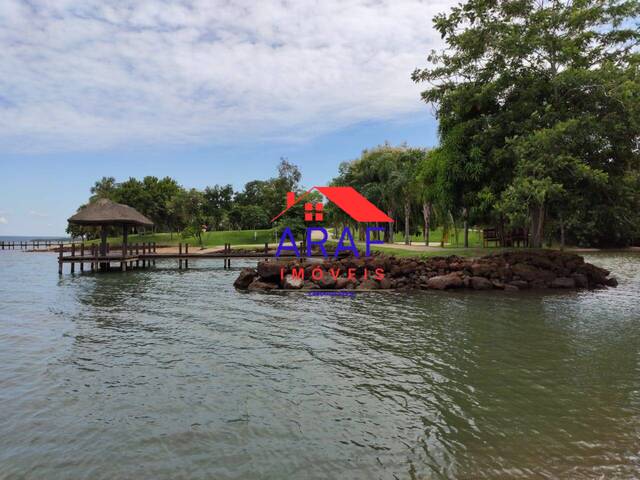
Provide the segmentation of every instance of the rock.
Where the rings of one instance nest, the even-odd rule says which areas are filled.
[[[521,280],[514,280],[505,285],[505,289],[508,285],[514,286],[520,290],[529,288],[529,286],[528,282]]]
[[[316,283],[310,280],[305,280],[303,284],[303,288],[311,290],[320,288]]]
[[[441,290],[455,288],[459,288],[464,285],[463,280],[460,274],[456,272],[445,275],[441,275],[430,278],[427,282],[426,286],[430,289],[437,289]]]
[[[611,277],[606,280],[605,284],[610,287],[616,287],[618,286],[618,282],[616,278],[615,277]]]
[[[328,271],[325,271],[323,275],[320,279],[314,281],[320,288],[327,289],[331,289],[335,287],[336,283],[336,281]]]
[[[281,268],[285,267],[285,272],[289,268],[283,264],[279,262],[259,262],[257,268],[257,272],[261,279],[265,280],[278,279],[280,278],[280,274]]]
[[[558,277],[551,282],[551,287],[554,288],[575,288],[575,282],[573,278],[567,277]]]
[[[266,282],[257,278],[246,288],[250,291],[267,291],[277,289],[279,285],[272,283]]]
[[[335,288],[338,289],[353,289],[355,284],[354,280],[350,280],[344,277],[339,277],[336,281]]]
[[[589,285],[606,284],[607,278],[610,272],[608,270],[597,267],[591,264],[582,264],[577,269],[577,273],[581,273],[587,277]]]
[[[549,271],[539,269],[531,265],[526,264],[522,263],[518,263],[512,267],[512,271],[514,275],[518,275],[522,279],[528,282],[539,281],[545,282],[550,281],[553,281],[556,275]]]
[[[362,281],[356,288],[358,290],[371,290],[378,289],[379,287],[378,282],[372,279],[368,278],[368,279]]]
[[[492,289],[493,285],[491,281],[483,277],[477,276],[473,276],[470,280],[471,285],[474,290],[485,290]]]
[[[489,277],[494,270],[493,265],[486,263],[473,263],[471,266],[471,270],[474,276],[479,277],[477,276],[484,277]]]
[[[575,254],[553,251],[514,250],[506,252],[497,252],[475,260],[469,260],[454,256],[423,259],[395,257],[377,253],[369,258],[356,258],[352,255],[326,260],[311,258],[303,260],[292,258],[259,262],[256,269],[243,269],[234,283],[237,289],[267,290],[276,288],[295,289],[303,288],[352,289],[361,284],[359,289],[428,289],[472,288],[478,290],[495,288],[513,291],[531,288],[600,288],[617,285],[617,280],[609,276],[609,271],[588,263]],[[293,268],[305,273],[304,281],[291,276]],[[384,270],[384,278],[379,282],[373,275],[376,268]],[[324,272],[322,278],[314,281],[311,274],[319,268]],[[346,278],[350,270],[359,280]],[[366,268],[370,276],[369,280],[362,280]],[[288,274],[286,278],[280,278],[282,268]],[[331,271],[341,274],[338,279],[331,275]]]
[[[504,285],[504,291],[507,292],[518,292],[520,289],[515,285],[511,284],[508,284]]]
[[[287,274],[284,279],[283,286],[283,288],[288,289],[299,289],[303,287],[304,283],[304,279],[303,279],[299,277],[295,277],[291,274]]]
[[[257,275],[256,270],[251,268],[243,268],[240,273],[238,277],[233,284],[235,288],[242,290],[246,290],[253,281]]]
[[[571,275],[571,277],[574,281],[576,287],[579,288],[588,288],[588,280],[586,276],[582,274],[578,273],[575,273]]]

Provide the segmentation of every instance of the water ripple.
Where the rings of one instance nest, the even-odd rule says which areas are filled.
[[[254,478],[635,478],[640,466],[637,442],[640,424],[640,255],[599,253],[587,259],[614,271],[620,282],[619,289],[590,292],[505,295],[499,292],[468,292],[364,293],[352,298],[306,296],[302,294],[250,294],[236,292],[231,285],[239,269],[224,271],[215,262],[197,261],[190,270],[177,271],[172,263],[158,262],[158,269],[123,274],[56,276],[54,256],[2,252],[0,262],[0,478],[194,478],[241,479]]]

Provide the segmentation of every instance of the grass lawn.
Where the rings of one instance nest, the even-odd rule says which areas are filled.
[[[464,230],[460,228],[457,232],[457,240],[453,231],[449,231],[449,237],[447,242],[451,247],[462,246],[464,242]],[[481,229],[469,229],[469,247],[482,247],[481,234]],[[443,233],[443,229],[440,227],[430,231],[430,235],[429,242],[432,243],[441,241]],[[422,234],[411,236],[412,244],[424,244],[424,238]],[[394,236],[394,242],[404,242],[404,233],[400,232],[396,232]]]
[[[267,230],[249,230],[227,231],[213,231],[203,233],[202,238],[204,246],[218,246],[226,243],[230,243],[234,246],[239,245],[246,245],[263,244],[266,242],[272,243],[275,241],[274,232],[271,228]],[[160,245],[171,245],[180,243],[199,246],[198,239],[193,237],[183,238],[180,234],[160,233],[152,234],[128,235],[128,244],[148,242],[154,242]],[[109,237],[108,242],[114,244],[120,244],[123,237]],[[99,240],[93,240],[86,243],[99,243]]]
[[[412,257],[419,258],[455,255],[461,257],[480,257],[494,253],[509,250],[507,249],[496,247],[490,247],[486,248],[474,247],[465,248],[461,247],[443,248],[436,247],[431,250],[426,251],[404,250],[406,249],[394,248],[393,246],[377,245],[372,247],[373,251],[378,251],[400,257]]]

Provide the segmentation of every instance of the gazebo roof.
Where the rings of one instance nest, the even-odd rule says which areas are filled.
[[[149,219],[133,208],[127,205],[116,203],[107,199],[100,199],[82,208],[74,215],[68,219],[69,223],[88,226],[93,225],[103,225],[116,224],[125,225],[152,226],[153,222]]]

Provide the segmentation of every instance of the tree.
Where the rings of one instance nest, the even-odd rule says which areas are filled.
[[[207,225],[207,217],[205,207],[205,199],[203,193],[195,189],[182,190],[169,202],[168,209],[174,217],[176,224],[182,231],[182,236],[186,238],[193,237],[197,238],[200,247],[203,248],[202,234]]]
[[[269,224],[269,218],[265,209],[259,205],[236,205],[229,211],[229,219],[234,228],[242,230],[257,229]]]
[[[101,198],[105,198],[113,200],[113,198],[117,189],[116,179],[113,177],[102,177],[102,179],[95,182],[93,187],[91,187],[90,191],[92,195],[90,198],[90,202],[94,201]]]
[[[513,220],[526,211],[526,221],[531,227],[534,246],[541,246],[546,220],[576,216],[576,211],[566,212],[561,205],[582,203],[589,207],[603,206],[620,209],[617,196],[622,185],[633,183],[639,164],[640,127],[638,107],[640,96],[638,77],[640,31],[631,24],[640,13],[640,3],[636,0],[583,0],[576,2],[519,0],[511,1],[467,2],[433,18],[435,27],[445,40],[448,49],[431,53],[427,59],[433,66],[413,72],[413,80],[432,84],[422,95],[424,100],[437,106],[442,149],[452,181],[452,197],[456,206],[477,208],[481,212],[489,205]],[[636,194],[614,226],[618,230],[628,229],[629,224],[638,225],[639,198]],[[607,222],[594,222],[590,234],[592,243],[602,242]]]
[[[218,230],[226,213],[230,212],[233,202],[233,187],[229,184],[223,186],[217,185],[210,187],[206,187],[204,191],[205,207],[206,213],[211,219],[211,229]]]

